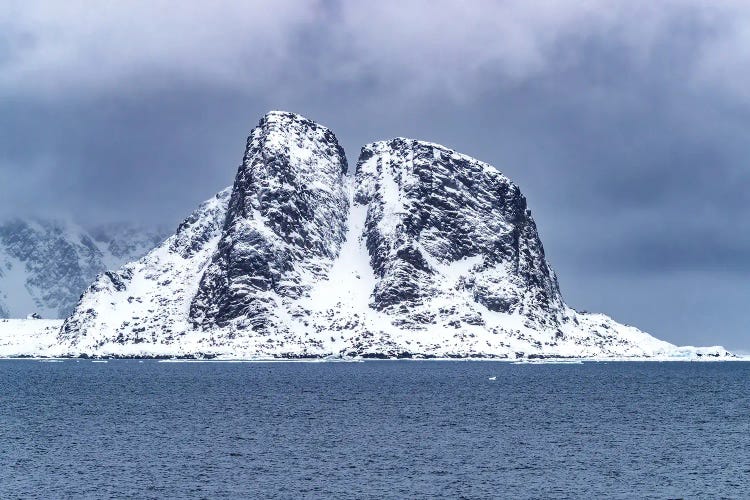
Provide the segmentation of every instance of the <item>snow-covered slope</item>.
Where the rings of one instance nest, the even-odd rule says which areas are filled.
[[[53,357],[62,355],[65,351],[58,338],[62,320],[26,319],[0,319],[0,357],[23,357],[34,356]]]
[[[555,275],[547,263],[533,218],[518,187],[489,165],[439,145],[402,138],[365,145],[353,175],[346,175],[346,159],[333,134],[326,128],[292,113],[270,112],[251,133],[234,185],[199,207],[167,241],[140,260],[100,276],[88,289],[62,328],[54,352],[68,355],[274,357],[488,357],[514,359],[518,357],[621,357],[726,356],[724,349],[680,349],[631,327],[622,325],[603,315],[578,313],[564,304]]]
[[[221,235],[231,190],[227,188],[211,199],[201,204],[178,228],[175,234],[138,261],[125,265],[118,271],[109,271],[99,275],[83,295],[75,311],[64,323],[60,333],[61,342],[80,352],[94,352],[107,343],[136,346],[142,343],[150,345],[162,343],[175,344],[191,328],[188,315],[190,303],[198,291],[199,278],[210,263]]]
[[[104,270],[118,267],[143,255],[158,244],[165,235],[156,231],[151,231],[122,224],[112,224],[95,228],[89,231],[70,222],[42,219],[16,219],[0,222],[0,317],[24,318],[28,315],[35,312],[46,318],[57,318],[64,317],[71,313],[81,294],[97,275]]]

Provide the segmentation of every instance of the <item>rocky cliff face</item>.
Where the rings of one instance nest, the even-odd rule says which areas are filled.
[[[440,270],[461,262],[466,269],[451,290],[465,290],[475,302],[494,312],[525,314],[539,326],[555,324],[564,309],[556,278],[546,261],[533,218],[518,187],[491,166],[436,144],[399,138],[366,146],[362,151],[356,173],[357,187],[355,202],[367,206],[365,235],[373,269],[378,278],[373,294],[373,305],[380,310],[402,313],[416,324],[432,322],[435,318],[421,307],[445,294],[444,286],[447,278]]]
[[[71,313],[81,294],[98,274],[110,268],[116,268],[143,255],[157,245],[162,239],[163,233],[121,224],[112,224],[87,230],[72,223],[45,219],[21,219],[17,218],[0,222],[0,317],[25,318],[28,314],[37,313],[46,318],[64,317]]]
[[[354,174],[347,175],[344,154],[331,131],[298,115],[274,111],[265,116],[251,134],[234,185],[199,207],[162,246],[119,271],[102,274],[87,291],[63,327],[58,340],[62,354],[161,356],[223,356],[244,358],[353,356],[398,357],[668,356],[676,347],[604,316],[579,313],[565,305],[554,273],[549,266],[533,219],[519,188],[491,166],[436,144],[400,138],[364,146]]]
[[[192,325],[203,330],[230,326],[234,329],[273,333],[285,329],[283,317],[291,301],[301,298],[315,281],[324,278],[343,241],[348,204],[343,182],[347,167],[346,158],[333,133],[324,127],[295,114],[276,112],[266,115],[249,137],[245,155],[235,180],[222,235],[211,263],[201,279],[199,289],[190,307]]]

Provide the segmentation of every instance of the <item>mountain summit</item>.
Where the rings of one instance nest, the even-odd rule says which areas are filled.
[[[235,330],[251,329],[256,332],[277,332],[286,330],[290,304],[309,293],[312,284],[324,277],[338,253],[345,234],[348,200],[343,181],[348,166],[343,150],[330,130],[298,115],[280,112],[271,112],[263,118],[249,137],[245,154],[234,183],[221,238],[208,267],[202,275],[198,291],[191,303],[189,315],[191,323],[196,329],[209,330],[224,328]]]
[[[354,172],[347,172],[347,160],[332,131],[297,114],[271,111],[252,132],[233,185],[200,206],[161,246],[117,271],[102,273],[83,295],[72,315],[66,320],[56,341],[61,354],[73,355],[160,356],[266,358],[328,357],[618,357],[671,356],[677,347],[602,315],[579,313],[565,304],[555,275],[547,262],[533,217],[519,188],[492,166],[437,144],[402,138],[373,143],[363,147]],[[727,351],[714,348],[704,353],[723,356]]]

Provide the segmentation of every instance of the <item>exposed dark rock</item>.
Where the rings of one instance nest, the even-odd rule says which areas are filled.
[[[190,307],[190,320],[198,328],[225,327],[235,320],[248,320],[254,330],[259,331],[275,328],[274,311],[279,305],[268,293],[280,298],[299,298],[309,287],[305,274],[323,279],[344,238],[348,203],[342,180],[348,166],[343,151],[331,130],[292,113],[273,112],[264,117],[248,139],[246,153],[235,180],[221,240],[211,263],[201,279],[200,287]]]

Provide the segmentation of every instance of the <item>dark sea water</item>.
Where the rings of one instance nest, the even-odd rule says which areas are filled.
[[[0,498],[134,497],[139,498],[459,498],[750,498],[750,363],[589,363],[574,365],[520,365],[492,362],[240,363],[170,363],[128,361],[52,363],[0,360]]]

